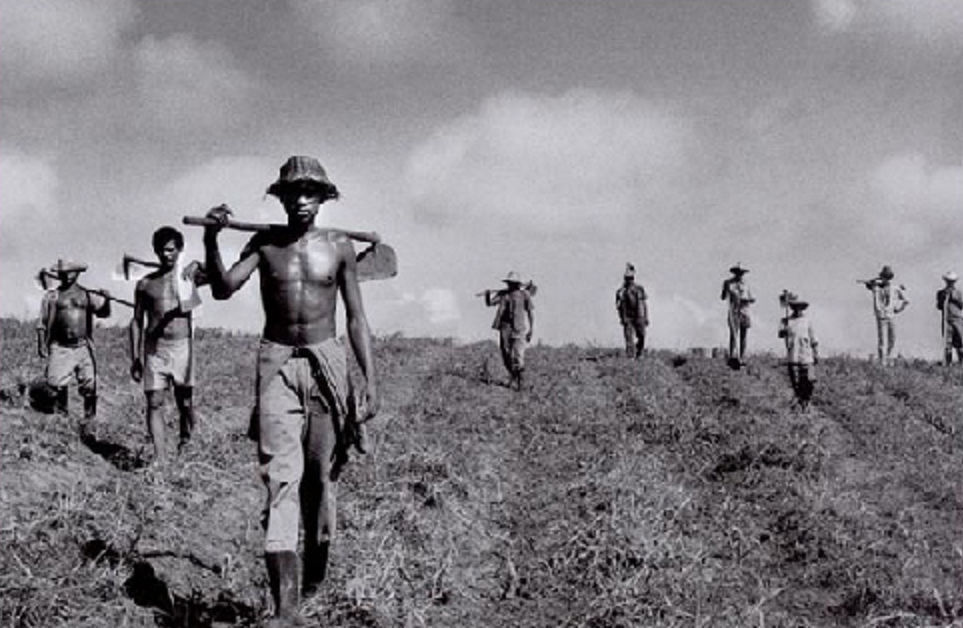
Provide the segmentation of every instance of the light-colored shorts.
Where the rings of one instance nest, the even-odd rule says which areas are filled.
[[[172,340],[162,338],[157,340],[152,347],[148,347],[144,366],[143,379],[144,391],[151,391],[166,390],[170,384],[180,387],[192,387],[194,383],[193,355],[191,338],[184,338]]]
[[[70,382],[72,377],[75,376],[82,394],[96,392],[96,370],[92,350],[88,343],[84,342],[75,346],[67,346],[51,343],[49,347],[49,357],[46,368],[46,380],[49,385],[55,387],[67,386]]]

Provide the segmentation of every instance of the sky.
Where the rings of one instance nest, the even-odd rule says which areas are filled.
[[[904,355],[940,356],[940,325],[934,297],[945,271],[963,272],[963,6],[960,0],[612,0],[601,2],[524,0],[0,0],[0,314],[32,319],[40,307],[35,272],[62,257],[90,265],[81,282],[130,297],[134,286],[113,276],[123,252],[150,259],[152,231],[226,201],[240,220],[283,222],[281,206],[264,192],[289,154],[317,156],[343,195],[322,208],[322,224],[378,232],[399,254],[398,277],[362,284],[369,324],[376,334],[490,339],[492,313],[476,295],[514,270],[537,284],[535,342],[608,346],[622,343],[613,299],[627,261],[633,263],[650,299],[649,345],[673,349],[724,345],[727,335],[720,285],[733,264],[742,263],[757,300],[749,349],[778,351],[779,292],[789,288],[807,300],[824,352],[866,356],[876,349],[870,294],[854,280],[874,276],[889,263],[911,302],[898,323],[898,347]],[[256,331],[264,324],[254,280],[226,303],[206,298],[199,324]],[[233,262],[247,238],[238,232],[220,236],[226,262]],[[199,231],[185,227],[188,257],[203,256]],[[130,312],[118,306],[110,322],[125,325]]]

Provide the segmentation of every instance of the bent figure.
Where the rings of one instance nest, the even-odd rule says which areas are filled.
[[[47,291],[43,299],[37,327],[38,355],[46,361],[45,376],[47,384],[55,391],[55,409],[65,416],[68,412],[68,387],[71,380],[76,379],[79,391],[84,400],[84,421],[94,420],[97,410],[97,382],[96,361],[93,346],[93,317],[106,318],[110,316],[111,310],[109,292],[92,293],[80,287],[77,282],[80,273],[86,270],[87,266],[59,260],[56,266],[46,271],[57,276],[60,285],[55,289]]]
[[[265,321],[257,359],[257,395],[250,433],[257,440],[260,472],[268,492],[262,518],[265,529],[265,557],[277,625],[299,624],[298,548],[299,518],[304,526],[304,590],[313,591],[325,577],[329,545],[336,531],[336,490],[338,477],[353,430],[351,394],[347,389],[347,362],[343,346],[336,336],[336,305],[339,294],[345,305],[349,340],[365,380],[363,421],[373,417],[379,408],[370,335],[357,280],[355,252],[351,241],[344,235],[318,228],[314,223],[322,202],[338,198],[338,191],[315,158],[293,156],[281,167],[279,179],[267,190],[281,201],[287,216],[286,227],[253,235],[232,268],[225,270],[218,248],[219,225],[205,228],[206,270],[215,299],[228,299],[257,269]],[[222,205],[206,214],[223,226],[231,211]]]

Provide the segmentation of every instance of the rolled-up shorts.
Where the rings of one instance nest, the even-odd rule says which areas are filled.
[[[93,394],[96,390],[96,370],[91,347],[88,343],[84,342],[74,346],[66,346],[52,343],[49,348],[49,356],[46,368],[46,380],[49,385],[55,387],[67,386],[70,382],[72,377],[75,376],[82,394]]]
[[[190,337],[172,340],[162,338],[157,340],[154,346],[148,348],[144,366],[143,383],[145,391],[155,391],[167,389],[171,383],[179,387],[192,387],[194,383],[193,354]]]

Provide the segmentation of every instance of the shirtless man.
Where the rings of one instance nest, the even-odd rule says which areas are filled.
[[[135,292],[135,313],[130,325],[131,377],[137,382],[143,382],[146,399],[146,423],[154,446],[156,462],[164,462],[167,457],[164,420],[161,410],[164,402],[163,394],[171,384],[179,414],[180,436],[178,450],[182,450],[190,440],[195,421],[192,398],[194,382],[194,363],[192,313],[187,304],[183,304],[177,288],[179,281],[190,281],[200,286],[206,281],[197,263],[188,266],[188,277],[179,277],[180,269],[179,260],[184,244],[183,235],[172,227],[166,226],[154,231],[152,245],[159,262],[159,268],[138,282]]]
[[[60,284],[57,288],[46,293],[42,302],[37,328],[39,357],[47,360],[45,377],[49,386],[56,390],[56,410],[66,416],[68,409],[68,385],[72,376],[76,377],[80,394],[84,399],[84,421],[95,418],[97,405],[96,368],[92,345],[93,317],[106,318],[110,316],[111,310],[109,294],[105,291],[91,293],[76,284],[80,273],[86,270],[86,265],[60,261],[46,272],[57,275]]]
[[[281,167],[279,179],[267,190],[281,201],[288,218],[286,226],[253,236],[234,265],[226,271],[217,244],[218,225],[205,230],[206,267],[214,299],[228,299],[257,269],[265,323],[258,352],[256,424],[251,426],[258,443],[260,470],[268,491],[264,515],[266,531],[265,558],[275,610],[275,625],[296,625],[300,622],[297,549],[300,518],[304,524],[304,591],[313,591],[324,577],[330,540],[336,531],[336,511],[337,451],[343,445],[350,403],[346,356],[342,343],[336,337],[336,303],[339,292],[344,303],[350,343],[366,381],[362,420],[374,417],[379,405],[369,329],[357,280],[354,246],[347,237],[314,225],[321,203],[338,197],[338,191],[315,158],[293,156]],[[231,212],[223,206],[208,211],[208,216],[224,224]]]

